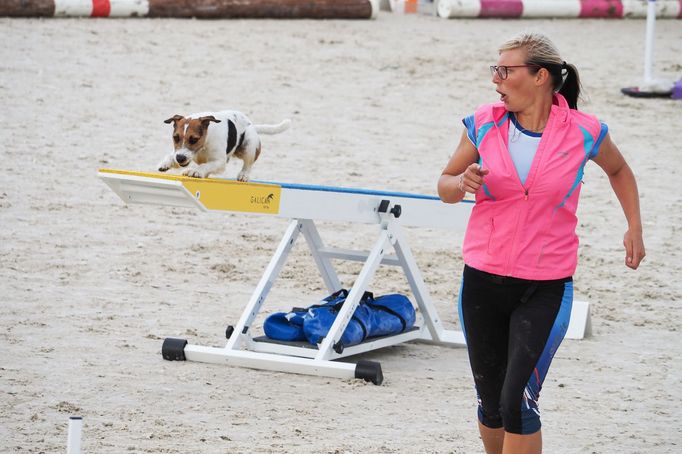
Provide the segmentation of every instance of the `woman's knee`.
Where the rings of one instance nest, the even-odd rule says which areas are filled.
[[[502,416],[500,412],[498,407],[490,407],[486,408],[481,402],[479,402],[478,411],[478,419],[481,424],[491,429],[496,429],[504,427]]]
[[[518,394],[514,396],[503,396],[500,407],[500,412],[505,430],[507,432],[524,435],[535,433],[541,428],[540,415],[537,403],[537,394],[526,388],[520,397]]]

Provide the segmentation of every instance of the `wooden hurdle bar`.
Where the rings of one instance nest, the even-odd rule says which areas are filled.
[[[258,182],[245,183],[224,179],[198,179],[174,175],[107,169],[100,169],[98,175],[124,202],[189,207],[205,211],[220,211],[272,216],[290,219],[289,225],[236,325],[227,327],[228,340],[224,348],[207,347],[189,344],[185,339],[166,338],[161,353],[166,360],[185,360],[234,365],[262,369],[343,378],[360,378],[378,385],[384,380],[379,362],[361,360],[356,364],[334,360],[409,341],[419,341],[452,346],[464,346],[463,332],[444,328],[407,241],[403,226],[454,229],[465,229],[473,203],[444,204],[437,197],[404,193],[320,186]],[[363,262],[363,266],[327,336],[317,347],[304,342],[276,342],[261,336],[254,337],[251,327],[299,235],[304,237],[329,294],[343,288],[330,260],[337,259]],[[397,335],[370,338],[358,345],[345,347],[339,342],[378,266],[383,265],[399,266],[405,275],[420,311],[418,320],[413,329]],[[378,227],[377,236],[369,252],[333,248],[325,246],[315,225],[315,221],[374,224]],[[567,337],[581,338],[589,332],[589,304],[575,300]]]
[[[0,5],[0,16],[21,17],[161,17],[214,19],[225,18],[328,19],[375,19],[379,9],[379,0],[317,0],[313,1],[301,0],[194,0],[190,1],[180,0],[1,0]]]

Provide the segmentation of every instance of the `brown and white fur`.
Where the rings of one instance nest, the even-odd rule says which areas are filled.
[[[248,181],[251,168],[261,153],[261,143],[259,134],[274,134],[287,130],[291,121],[287,119],[276,125],[254,125],[243,113],[236,111],[221,111],[193,114],[187,117],[175,115],[164,122],[173,124],[173,133],[174,151],[166,156],[158,166],[159,171],[164,172],[171,168],[187,167],[192,161],[198,166],[184,170],[183,175],[201,178],[205,178],[212,174],[218,174],[224,171],[227,163],[233,155],[243,160],[243,166],[237,177],[238,181]]]

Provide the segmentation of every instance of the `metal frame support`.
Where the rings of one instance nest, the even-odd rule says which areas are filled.
[[[389,206],[389,202],[384,200],[377,209],[378,236],[369,252],[341,250],[325,247],[313,219],[295,219],[291,221],[224,348],[208,347],[188,344],[182,339],[165,339],[163,353],[165,358],[242,366],[252,368],[342,378],[362,378],[379,385],[383,377],[379,363],[362,361],[355,364],[333,360],[413,340],[425,340],[443,344],[462,345],[455,331],[451,337],[446,335],[401,227],[396,220],[401,210],[399,205]],[[296,240],[302,233],[326,287],[331,292],[339,290],[342,286],[330,258],[360,261],[364,264],[327,336],[317,347],[289,345],[261,342],[253,338],[249,328],[259,313]],[[406,275],[421,312],[422,320],[421,326],[414,330],[396,335],[372,339],[357,345],[345,348],[339,344],[344,331],[377,270],[381,264],[400,266]],[[386,254],[392,247],[397,254],[390,256]],[[184,346],[183,352],[176,351]]]

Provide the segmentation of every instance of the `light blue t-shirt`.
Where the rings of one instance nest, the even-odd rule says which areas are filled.
[[[519,124],[514,114],[510,112],[510,122],[508,136],[508,149],[521,183],[525,184],[529,171],[543,133],[536,133],[523,129]],[[474,115],[466,116],[462,121],[467,129],[467,134],[469,139],[475,147],[479,147],[476,140],[476,135]],[[608,126],[602,122],[599,136],[589,157],[591,159],[595,158],[598,154],[600,145],[608,132]]]
[[[543,133],[537,133],[525,130],[518,122],[514,114],[510,114],[510,123],[508,133],[508,149],[513,162],[522,185],[524,185]]]

